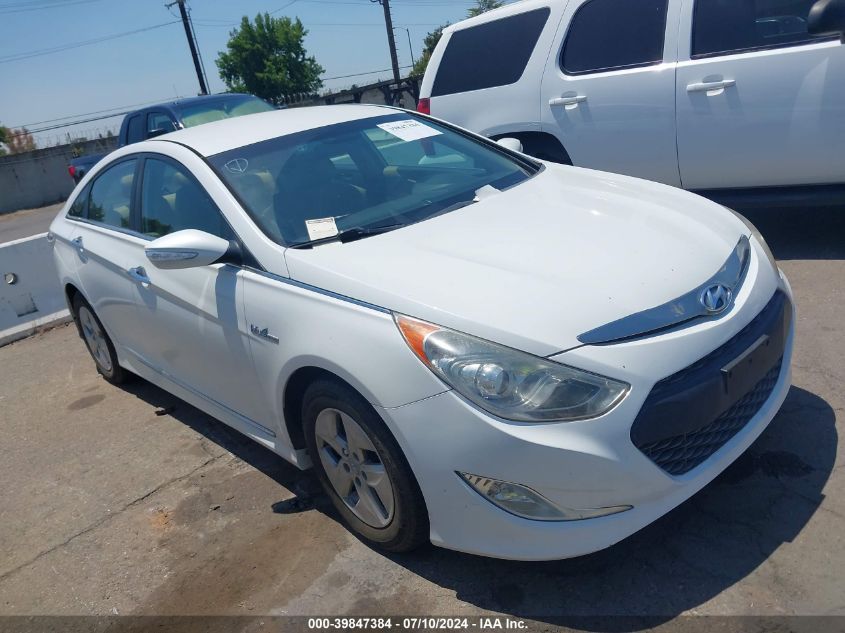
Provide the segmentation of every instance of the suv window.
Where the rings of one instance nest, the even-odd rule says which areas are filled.
[[[518,81],[523,73],[550,14],[550,9],[543,8],[515,15],[454,32],[451,36],[437,71],[432,91],[433,97],[512,84]]]
[[[144,140],[145,134],[143,128],[144,124],[142,115],[135,115],[130,118],[127,124],[127,144],[132,144]]]
[[[164,130],[165,132],[170,132],[176,130],[170,116],[162,112],[152,112],[147,117],[147,136],[149,137],[152,132],[159,130]]]
[[[807,32],[807,17],[816,0],[696,0],[694,11],[692,43],[692,56],[696,58],[727,53],[787,46],[819,40]]]
[[[156,238],[184,229],[197,229],[227,239],[233,239],[234,235],[219,210],[198,182],[188,174],[187,169],[169,161],[149,158],[145,161],[141,200],[141,230],[145,235]]]
[[[567,74],[578,74],[649,65],[662,62],[668,4],[668,0],[589,0],[578,9],[573,18],[561,55],[560,65]]]
[[[108,168],[100,174],[92,184],[88,206],[88,219],[119,228],[131,229],[131,214],[133,183],[137,159],[130,159]]]

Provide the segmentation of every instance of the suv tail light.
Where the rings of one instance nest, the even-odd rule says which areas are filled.
[[[73,178],[75,178],[76,170],[75,166],[71,165],[68,166],[68,171],[69,175]]]
[[[431,115],[430,98],[422,98],[418,100],[417,111],[422,114]]]

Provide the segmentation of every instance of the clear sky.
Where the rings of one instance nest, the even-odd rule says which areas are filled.
[[[0,123],[8,127],[41,128],[57,123],[41,123],[69,116],[77,120],[91,117],[75,116],[111,111],[198,93],[199,89],[182,24],[177,21],[178,7],[165,8],[166,0],[0,0]],[[275,16],[299,17],[309,31],[305,47],[325,69],[326,78],[391,68],[381,4],[364,0],[188,0],[211,92],[224,91],[215,62],[218,52],[224,50],[230,31],[243,15],[253,17],[259,12],[274,12]],[[470,0],[390,0],[395,26],[409,28],[415,58],[420,56],[424,36],[439,24],[461,20],[474,2]],[[325,81],[325,88],[336,89],[392,78],[391,71]],[[175,23],[51,54],[26,57],[30,54],[167,23]],[[412,64],[407,35],[404,30],[395,31],[400,66]],[[93,132],[119,126],[119,117],[77,125],[76,130]],[[42,143],[65,135],[69,127],[36,135]]]

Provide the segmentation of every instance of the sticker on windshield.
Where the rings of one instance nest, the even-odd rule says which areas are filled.
[[[412,120],[402,120],[393,122],[384,123],[377,126],[381,129],[404,141],[412,141],[439,135],[443,133],[418,121]]]
[[[233,173],[240,174],[245,173],[248,167],[248,163],[247,159],[241,158],[238,158],[228,161],[224,166],[228,171]]]
[[[339,235],[334,216],[328,218],[314,219],[305,221],[306,227],[310,240],[313,241],[333,237]]]

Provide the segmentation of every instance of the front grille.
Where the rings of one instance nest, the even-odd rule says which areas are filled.
[[[727,442],[751,419],[771,393],[782,366],[792,315],[791,303],[785,293],[778,289],[763,309],[738,333],[718,348],[680,371],[659,381],[651,390],[632,425],[630,433],[632,443],[669,474],[681,475],[698,466]]]
[[[671,437],[649,444],[637,447],[647,456],[670,475],[682,475],[695,468],[717,451],[740,431],[759,410],[771,394],[778,380],[782,366],[782,358],[754,388],[710,424],[691,432]]]

